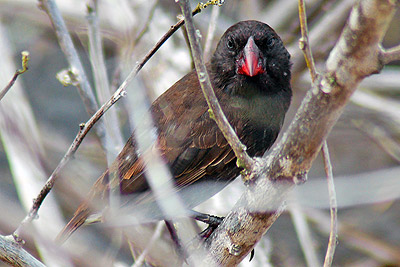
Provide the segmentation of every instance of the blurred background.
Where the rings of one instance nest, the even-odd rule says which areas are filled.
[[[57,78],[69,67],[47,14],[38,7],[38,1],[18,0],[1,0],[0,5],[0,89],[4,88],[21,62],[21,51],[26,50],[30,53],[29,70],[20,77],[15,85],[0,103],[0,131],[2,142],[0,151],[0,235],[10,235],[21,221],[46,180],[62,158],[79,130],[78,125],[90,119],[76,87],[62,85]],[[367,78],[363,81],[328,138],[338,201],[339,242],[333,262],[333,266],[400,266],[400,62],[394,62],[383,69],[381,73]],[[22,237],[26,240],[25,248],[48,266],[134,266],[133,254],[138,264],[147,264],[139,257],[145,247],[154,265],[174,266],[179,261],[163,224],[155,223],[134,227],[122,233],[121,228],[99,225],[87,226],[79,230],[61,247],[54,245],[53,240],[85,196],[93,183],[120,149],[130,135],[129,114],[133,109],[128,96],[113,106],[107,116],[110,123],[105,126],[114,129],[107,156],[92,128],[74,157],[62,171],[56,185],[44,202],[39,212],[39,219],[25,229]],[[114,91],[122,82],[133,67],[177,20],[180,10],[175,1],[157,0],[99,0],[97,16],[88,15],[87,7],[92,1],[56,1],[66,23],[87,75],[100,105],[108,99],[100,89],[93,70],[104,67],[108,77],[106,92]],[[321,266],[327,249],[330,223],[328,193],[322,159],[317,157],[309,174],[307,183],[296,188],[286,210],[255,248],[255,258],[250,262],[246,258],[241,266]],[[209,7],[195,17],[196,26],[201,32],[206,58],[210,57],[222,33],[231,25],[241,20],[254,19],[262,21],[273,27],[282,38],[292,56],[293,67],[292,82],[294,97],[285,125],[289,124],[310,85],[310,79],[302,53],[298,47],[299,27],[296,0],[230,0],[221,7]],[[183,31],[179,29],[145,66],[127,92],[135,96],[134,90],[144,89],[151,101],[185,74],[192,69],[190,55]],[[324,70],[324,63],[340,34],[355,0],[307,0],[307,9],[311,46],[319,70]],[[221,193],[200,206],[198,210],[224,217],[245,189],[240,178]],[[383,43],[385,49],[400,44],[400,12],[396,13]],[[96,20],[104,51],[104,66],[91,55],[90,38],[94,27]],[[304,247],[300,246],[299,233],[308,235],[309,239]],[[205,226],[196,224],[200,232]],[[132,247],[127,240],[139,244]],[[191,1],[193,9],[197,2]]]

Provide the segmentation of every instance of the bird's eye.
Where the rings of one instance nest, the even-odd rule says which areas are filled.
[[[229,38],[226,44],[228,48],[228,49],[232,50],[234,47],[234,43],[232,39],[230,38]]]
[[[266,45],[270,47],[274,45],[276,40],[276,38],[274,37],[272,37],[266,40]]]

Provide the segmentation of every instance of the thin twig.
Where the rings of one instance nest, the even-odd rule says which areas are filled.
[[[329,195],[330,203],[331,224],[330,231],[328,246],[327,251],[325,256],[324,267],[328,267],[332,266],[333,259],[335,251],[337,244],[337,234],[338,236],[337,227],[337,205],[336,192],[334,184],[332,169],[327,142],[325,141],[322,147],[322,154],[324,161],[325,170],[327,179]]]
[[[16,81],[17,77],[21,74],[22,74],[28,70],[28,63],[30,58],[29,57],[29,52],[27,51],[23,51],[22,53],[21,51],[22,59],[22,69],[18,69],[15,73],[10,81],[7,85],[0,93],[0,101],[6,94]]]
[[[325,256],[324,267],[332,266],[333,256],[335,252],[337,236],[337,205],[335,187],[333,182],[332,167],[330,162],[329,155],[328,146],[325,139],[322,145],[322,152],[324,160],[326,176],[327,177],[329,193],[330,204],[331,218],[331,232],[329,236],[328,248]],[[301,34],[300,45],[300,49],[303,51],[305,60],[306,60],[307,68],[309,69],[312,83],[315,84],[318,75],[313,58],[309,41],[308,36],[307,18],[304,0],[299,0],[299,14]]]
[[[259,172],[254,174],[255,178],[254,185],[247,188],[241,198],[208,240],[207,244],[210,252],[204,262],[212,260],[223,266],[231,266],[236,265],[247,255],[280,215],[281,209],[276,211],[277,207],[281,207],[288,194],[294,187],[296,182],[305,182],[304,178],[318,154],[324,141],[342,113],[351,96],[364,78],[379,71],[382,67],[377,49],[386,33],[387,28],[396,11],[396,3],[389,0],[363,0],[356,3],[341,36],[329,56],[326,65],[326,71],[318,83],[314,83],[312,87],[307,93],[294,119],[276,146],[264,161],[267,165],[262,166]],[[241,226],[238,230],[238,220]]]
[[[400,59],[400,45],[398,45],[394,47],[386,50],[384,49],[381,50],[382,60],[382,64],[385,65],[394,61],[399,61]]]
[[[207,30],[207,35],[204,48],[204,57],[206,61],[211,58],[211,50],[214,37],[217,23],[217,18],[218,20],[219,14],[221,9],[218,7],[213,7],[210,20],[209,23],[208,32]]]
[[[357,226],[345,220],[338,223],[339,232],[341,233],[341,242],[358,253],[362,254],[366,257],[375,259],[381,263],[377,266],[397,266],[400,261],[400,253],[399,255],[400,247],[397,245],[388,243],[387,241],[382,240],[382,238],[363,231]],[[306,212],[309,219],[315,223],[317,230],[323,234],[327,234],[331,231],[328,226],[330,218],[322,211],[318,209],[307,209]],[[376,179],[376,175],[373,179]]]
[[[91,115],[95,113],[98,107],[94,94],[86,75],[83,67],[73,43],[70,35],[64,21],[58,8],[54,0],[40,0],[39,5],[46,13],[48,15],[53,26],[58,39],[59,44],[64,53],[67,60],[70,66],[70,69],[77,75],[77,79],[79,83],[78,90],[83,101],[85,105],[87,112]]]
[[[164,228],[164,224],[161,220],[157,225],[152,236],[148,242],[147,246],[144,249],[137,259],[135,261],[134,265],[131,266],[133,267],[138,267],[143,266],[145,260],[148,253],[152,247],[155,241],[160,238]],[[132,251],[132,245],[129,241],[129,245]]]
[[[200,85],[209,107],[210,115],[213,117],[224,136],[232,148],[237,158],[237,165],[244,168],[248,171],[252,169],[254,162],[252,158],[246,153],[246,147],[241,142],[225,116],[220,106],[214,91],[204,62],[202,50],[194,26],[189,4],[187,0],[181,0],[178,2],[185,17],[187,33],[189,38],[193,57]]]
[[[120,99],[125,93],[125,89],[128,83],[125,81],[109,100],[90,118],[87,122],[80,125],[80,130],[74,140],[58,165],[50,176],[41,190],[38,196],[34,199],[33,204],[30,211],[20,224],[13,234],[13,235],[18,242],[23,242],[19,237],[21,232],[24,225],[32,221],[37,215],[38,210],[40,207],[43,201],[50,191],[54,185],[58,177],[60,171],[67,163],[73,156],[83,140],[89,131],[94,125],[108,109]]]
[[[150,24],[153,18],[156,8],[158,4],[158,0],[155,0],[152,7],[151,6],[150,11],[147,19],[145,24],[142,29],[136,37],[134,41],[132,46],[135,46],[141,39],[148,30]]]
[[[113,105],[123,96],[125,96],[127,87],[146,63],[155,53],[161,46],[179,27],[183,25],[184,20],[181,20],[170,28],[170,29],[144,57],[128,75],[124,81],[107,102],[103,104],[87,122],[80,125],[80,129],[74,140],[53,172],[48,179],[38,195],[34,200],[33,204],[29,212],[14,232],[13,235],[16,241],[21,244],[24,241],[19,237],[24,226],[32,221],[37,215],[39,209],[43,201],[54,185],[58,177],[60,171],[74,155],[87,133],[108,109]],[[194,15],[199,13],[204,8],[208,5],[198,5],[192,13]]]
[[[98,102],[103,103],[109,99],[111,94],[104,56],[102,41],[99,26],[97,11],[97,0],[90,0],[87,6],[87,14],[86,18],[88,23],[88,33],[89,57],[94,78],[96,94]],[[108,165],[116,158],[116,157],[123,145],[122,133],[121,133],[119,120],[115,109],[111,109],[104,117],[104,124],[109,137],[106,141],[106,152]]]
[[[141,62],[135,67],[137,71],[136,72],[140,71],[141,69],[146,63],[156,52],[170,36],[171,36],[185,23],[185,19],[180,19],[177,23],[170,27],[170,28],[156,44],[145,56]],[[213,3],[219,1],[211,0],[204,4],[200,2],[192,12],[192,16],[194,16],[201,12],[202,10],[210,5],[218,5],[218,3]]]
[[[58,40],[58,42],[66,58],[70,67],[68,72],[74,81],[73,85],[75,85],[84,104],[87,113],[91,116],[98,110],[99,106],[96,100],[84,69],[67,28],[60,11],[54,0],[39,0],[39,7],[45,11],[49,18],[52,24]],[[108,133],[102,121],[95,127],[96,134],[100,141],[102,148],[107,150],[107,145],[109,138]]]
[[[304,211],[298,202],[295,201],[289,205],[289,210],[291,217],[293,223],[298,237],[301,248],[305,257],[306,262],[307,266],[311,267],[315,267],[320,266],[312,237],[309,225],[308,225]]]
[[[316,80],[317,76],[317,72],[312,54],[309,41],[308,34],[307,18],[306,16],[305,5],[304,0],[299,0],[298,3],[299,12],[299,16],[301,32],[301,37],[299,41],[299,46],[302,51],[303,51],[305,59],[308,69],[309,69],[312,82]]]
[[[322,150],[329,191],[330,201],[331,223],[331,229],[326,256],[325,255],[324,267],[327,267],[332,265],[333,258],[336,246],[337,234],[337,207],[336,194],[333,181],[332,168],[330,161],[328,148],[326,140],[322,143]],[[299,0],[299,14],[301,33],[302,36],[299,43],[300,45],[300,49],[303,51],[306,63],[310,73],[312,83],[315,84],[316,83],[318,74],[315,65],[310,46],[308,35],[308,31],[306,13],[304,0]]]

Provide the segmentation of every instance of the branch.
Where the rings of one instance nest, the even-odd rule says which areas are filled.
[[[16,81],[17,77],[21,74],[22,74],[28,70],[28,62],[30,58],[29,56],[29,52],[27,51],[23,51],[22,53],[21,51],[22,59],[22,69],[18,69],[13,76],[11,80],[7,85],[0,93],[0,101],[6,94]]]
[[[217,23],[217,20],[219,16],[220,12],[221,9],[218,7],[213,7],[210,19],[208,28],[207,35],[204,47],[204,57],[206,60],[206,61],[210,59],[212,55],[212,51],[211,50],[214,37]]]
[[[326,254],[324,263],[324,267],[328,267],[332,265],[333,258],[336,246],[337,236],[337,207],[336,194],[333,180],[332,167],[330,161],[329,153],[327,143],[325,139],[322,146],[322,152],[324,160],[324,164],[327,178],[330,200],[331,222],[331,230],[329,238],[328,247]],[[299,14],[301,33],[302,36],[300,40],[300,49],[303,51],[307,66],[310,72],[311,80],[314,85],[318,76],[309,42],[308,33],[307,20],[305,8],[305,4],[303,0],[299,0]]]
[[[390,49],[386,50],[382,48],[381,55],[382,53],[382,64],[385,65],[390,63],[394,61],[399,61],[400,59],[400,45],[397,46]]]
[[[331,216],[329,241],[324,263],[323,267],[328,267],[332,266],[333,258],[337,244],[337,237],[338,233],[337,226],[337,207],[336,194],[333,177],[332,168],[327,144],[326,140],[323,144],[322,151],[327,179],[330,203],[330,212]]]
[[[45,265],[39,261],[26,251],[17,243],[15,242],[11,236],[4,236],[0,235],[0,260],[13,266],[24,267],[45,267]]]
[[[67,60],[71,68],[76,76],[79,83],[78,90],[81,97],[85,105],[87,111],[90,115],[94,114],[98,107],[94,96],[93,91],[89,83],[83,67],[80,60],[64,21],[58,8],[54,0],[40,0],[39,3],[40,8],[44,10],[49,17],[54,29],[58,39],[59,44],[64,53]]]
[[[59,173],[68,162],[74,155],[84,138],[97,121],[101,118],[104,113],[122,97],[126,95],[126,87],[130,84],[137,74],[147,62],[170,36],[184,24],[184,20],[181,20],[173,26],[169,30],[144,57],[135,67],[120,86],[106,103],[104,103],[88,121],[80,125],[80,129],[74,140],[60,162],[59,163],[48,179],[38,195],[34,200],[33,204],[29,212],[14,232],[13,235],[15,239],[18,243],[22,243],[24,241],[19,237],[24,226],[32,221],[36,217],[41,204],[53,187],[58,177]],[[194,15],[199,13],[204,8],[213,3],[210,1],[205,4],[199,4],[192,13]]]
[[[93,0],[90,0],[87,6],[87,14],[86,18],[88,25],[88,33],[89,55],[94,80],[97,99],[99,103],[104,103],[110,98],[111,92],[109,85],[109,80],[107,74],[105,61],[104,57],[102,41],[97,13],[97,1]],[[106,141],[106,152],[108,165],[112,163],[123,146],[123,140],[119,120],[115,109],[111,109],[104,117],[104,125],[109,136],[109,137]]]
[[[314,83],[317,77],[317,72],[312,54],[308,36],[308,32],[307,19],[304,0],[298,0],[299,16],[301,33],[301,37],[299,41],[299,46],[302,51],[303,51],[306,62],[306,64],[309,70],[312,82]]]
[[[200,85],[209,107],[209,111],[210,115],[215,121],[237,157],[237,166],[245,168],[248,172],[252,169],[254,165],[253,161],[246,152],[246,147],[241,142],[225,116],[220,106],[217,98],[215,94],[204,62],[202,50],[198,39],[198,35],[195,30],[189,4],[187,0],[179,0],[179,4],[181,7],[182,12],[185,18],[187,32],[189,39],[194,62]]]
[[[388,0],[366,0],[358,2],[354,8],[338,42],[330,55],[326,65],[326,72],[321,76],[307,93],[305,98],[288,130],[272,152],[265,160],[266,165],[254,176],[259,178],[247,189],[233,209],[225,218],[223,222],[214,232],[207,242],[210,252],[205,262],[213,260],[224,266],[230,266],[238,264],[253,248],[258,241],[280,215],[283,203],[291,189],[298,183],[304,182],[307,173],[332,128],[340,116],[351,95],[356,89],[360,81],[367,76],[380,71],[382,67],[379,57],[379,47],[396,8],[395,2]]]

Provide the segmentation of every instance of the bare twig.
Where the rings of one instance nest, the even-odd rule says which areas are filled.
[[[301,37],[299,41],[299,46],[302,51],[303,51],[307,66],[309,70],[312,82],[314,83],[317,77],[317,72],[312,54],[308,36],[308,30],[306,13],[304,0],[299,0],[298,3],[299,13],[300,25],[301,33]]]
[[[146,63],[169,37],[182,25],[184,20],[181,20],[171,28],[143,58],[141,62],[137,64],[124,81],[107,102],[103,104],[87,122],[80,125],[80,129],[74,140],[60,162],[59,163],[48,179],[38,195],[34,200],[33,204],[29,212],[14,232],[13,235],[17,242],[22,243],[23,241],[19,237],[24,226],[35,218],[42,203],[54,185],[58,177],[60,171],[74,155],[84,138],[93,126],[109,108],[117,102],[121,97],[126,95],[126,89],[127,87]],[[204,4],[205,5],[198,5],[192,14],[198,14],[204,8],[208,6]],[[50,5],[52,9],[56,7]]]
[[[357,227],[348,223],[341,221],[338,225],[339,232],[341,233],[341,242],[361,253],[378,260],[380,263],[388,265],[392,264],[397,265],[400,261],[400,254],[397,252],[400,251],[400,247],[392,244],[389,244],[383,241],[378,237],[366,233],[362,231]],[[327,234],[331,231],[328,226],[330,218],[323,212],[317,209],[307,209],[306,212],[308,218],[314,222],[321,233]]]
[[[385,65],[394,61],[399,61],[400,59],[400,45],[399,45],[392,48],[386,50],[384,49],[383,48],[381,52],[382,56],[382,64]]]
[[[104,103],[109,99],[111,94],[104,56],[101,35],[100,33],[97,12],[97,1],[94,0],[90,0],[87,6],[87,17],[88,26],[89,56],[95,83],[95,89],[97,93],[97,99],[99,103]],[[123,143],[119,120],[115,109],[111,109],[104,117],[104,124],[109,137],[106,141],[106,148],[107,160],[109,164],[115,159],[119,151],[122,149]]]
[[[332,168],[330,161],[328,147],[325,139],[322,146],[322,151],[327,179],[330,199],[331,223],[331,231],[329,239],[327,252],[325,258],[324,267],[328,267],[332,265],[333,258],[336,246],[337,234],[337,207],[336,194],[333,181]],[[303,51],[306,63],[310,73],[312,83],[314,84],[318,78],[317,76],[318,74],[315,65],[310,46],[308,35],[308,31],[306,13],[304,0],[299,0],[299,14],[301,34],[300,45],[300,49]]]
[[[324,161],[325,170],[328,184],[329,197],[330,201],[330,209],[331,219],[330,226],[331,224],[328,246],[327,251],[325,256],[324,267],[328,267],[332,266],[333,259],[335,251],[337,244],[337,206],[336,193],[333,179],[332,166],[330,160],[329,152],[326,140],[322,148],[322,153]]]
[[[87,122],[80,125],[80,130],[72,143],[60,162],[55,169],[48,179],[38,195],[34,200],[33,204],[28,214],[23,220],[13,234],[17,241],[19,242],[23,241],[19,237],[21,232],[24,225],[32,221],[37,215],[38,210],[40,207],[43,201],[50,191],[54,185],[58,177],[60,171],[67,163],[73,156],[84,138],[89,131],[93,126],[109,108],[121,98],[125,93],[125,89],[127,85],[126,80],[114,94],[109,101],[106,102]]]
[[[312,239],[310,228],[307,222],[306,217],[302,208],[297,201],[295,201],[289,205],[289,210],[293,224],[294,224],[297,235],[306,261],[307,266],[311,267],[315,267],[320,266],[317,255],[313,240]]]
[[[64,21],[58,8],[54,0],[40,0],[40,6],[48,15],[53,26],[59,42],[59,44],[64,53],[72,71],[76,74],[77,79],[79,83],[78,90],[81,97],[85,105],[87,112],[91,115],[95,113],[98,107],[93,91],[90,85],[81,62],[78,55]]]
[[[147,246],[145,248],[139,256],[135,261],[134,265],[131,266],[133,267],[139,267],[143,265],[145,259],[147,254],[153,245],[156,240],[160,238],[161,235],[164,228],[164,222],[160,221],[162,222],[158,222],[158,223],[151,238],[148,242]],[[129,242],[131,249],[132,251],[131,243]]]
[[[21,51],[22,59],[22,69],[18,69],[13,76],[11,80],[7,85],[0,93],[0,101],[14,84],[17,78],[20,74],[22,74],[28,70],[29,52],[27,51],[23,51],[22,53]]]
[[[155,53],[163,44],[167,39],[171,36],[185,23],[185,19],[180,19],[177,23],[170,27],[169,31],[163,35],[163,36],[156,44],[146,55],[143,59],[136,67],[136,72],[140,71],[141,69],[146,63]],[[192,16],[194,16],[201,12],[202,10],[210,5],[218,5],[218,2],[222,0],[217,1],[215,0],[210,0],[204,4],[200,2],[192,12]]]
[[[217,20],[221,9],[218,7],[214,6],[212,9],[211,17],[209,23],[206,40],[204,48],[204,59],[207,61],[211,56],[211,51],[213,40],[214,37],[217,24]]]
[[[133,46],[135,46],[141,39],[148,30],[150,24],[153,18],[156,8],[158,4],[158,0],[156,0],[153,4],[153,5],[150,9],[150,11],[147,19],[145,24],[142,29],[136,37],[133,43]]]
[[[225,116],[219,104],[211,84],[209,76],[204,62],[202,50],[198,39],[198,35],[195,30],[189,4],[187,0],[180,0],[179,3],[186,22],[186,27],[190,43],[196,69],[198,77],[202,90],[210,109],[209,111],[211,116],[213,117],[224,136],[232,148],[237,158],[237,165],[244,168],[249,171],[251,170],[254,164],[253,161],[246,152],[246,147],[241,142]]]
[[[309,38],[314,47],[319,47],[323,45],[330,47],[335,43],[331,42],[326,45],[327,33],[336,32],[342,25],[349,13],[349,11],[356,1],[354,0],[338,0],[332,8],[326,11],[325,15],[321,18],[319,22],[310,29]],[[302,51],[297,49],[298,45],[288,46],[289,53],[290,51],[292,55],[293,68],[291,72],[296,73],[300,71],[304,68]]]
[[[352,120],[352,123],[373,141],[379,145],[383,151],[385,151],[392,159],[396,161],[400,164],[400,144],[392,137],[390,135],[384,128],[379,125],[375,123],[370,122],[370,120]]]
[[[362,79],[381,70],[382,65],[379,59],[379,47],[396,9],[396,4],[390,0],[362,0],[356,4],[338,42],[330,55],[326,64],[326,71],[307,93],[295,117],[287,131],[266,160],[266,164],[259,173],[253,174],[256,178],[254,184],[247,189],[233,209],[210,237],[207,241],[210,253],[205,261],[214,260],[219,264],[226,266],[236,265],[249,253],[257,242],[280,215],[283,202],[296,183],[305,182],[305,176],[319,152],[324,141],[343,111],[351,96]]]

